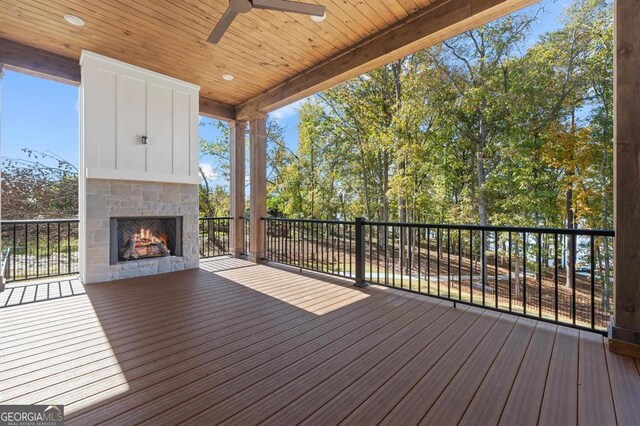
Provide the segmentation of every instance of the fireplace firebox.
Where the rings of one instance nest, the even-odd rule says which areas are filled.
[[[139,260],[144,260],[162,257],[182,256],[182,217],[119,217],[110,219],[110,263],[115,264]]]

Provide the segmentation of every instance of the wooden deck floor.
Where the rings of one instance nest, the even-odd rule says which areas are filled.
[[[609,353],[602,336],[474,308],[468,308],[379,287],[355,288],[347,281],[292,272],[230,258],[203,262],[201,269],[162,276],[86,286],[86,295],[0,309],[0,403],[63,403],[68,424],[243,424],[419,424],[595,424],[640,424],[640,362]]]

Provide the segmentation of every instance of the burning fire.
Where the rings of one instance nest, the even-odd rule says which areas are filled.
[[[165,244],[167,243],[165,239],[160,239],[153,235],[150,229],[140,228],[140,231],[132,236],[132,239],[136,242],[136,246],[143,245],[153,244],[161,242]]]

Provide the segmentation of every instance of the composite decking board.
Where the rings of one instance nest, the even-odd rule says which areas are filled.
[[[191,418],[199,412],[249,387],[254,383],[272,375],[292,364],[305,359],[313,359],[348,347],[353,341],[357,341],[401,316],[416,306],[416,302],[408,298],[394,299],[378,309],[379,312],[370,311],[342,326],[312,340],[300,339],[289,348],[285,345],[275,348],[276,356],[271,356],[257,365],[250,365],[249,368],[238,369],[238,364],[234,365],[230,370],[211,375],[181,388],[177,395],[163,395],[163,398],[170,396],[159,408],[139,410],[135,414],[135,424],[144,414],[149,424],[174,424],[184,420],[195,421]],[[177,397],[183,398],[191,395],[189,400],[180,405],[179,409],[166,411],[170,406],[169,402]],[[120,417],[109,420],[118,423],[131,423],[133,419]]]
[[[18,352],[16,349],[26,341],[27,346],[35,338],[41,335],[46,336],[46,339],[40,339],[39,343],[44,346],[48,341],[59,342],[58,336],[64,336],[68,339],[74,338],[100,330],[107,326],[111,326],[115,323],[131,324],[132,320],[140,318],[145,322],[147,313],[153,311],[162,305],[149,304],[143,308],[130,314],[123,312],[123,315],[112,318],[98,319],[95,312],[88,316],[76,326],[68,326],[63,321],[57,325],[51,325],[41,328],[34,328],[32,331],[20,333],[15,337],[11,336],[4,339],[6,343],[12,350],[10,353]],[[242,305],[246,299],[246,295],[238,294],[236,295],[225,295],[215,300],[216,303],[225,304],[230,307]],[[189,308],[190,315],[197,311],[200,306],[212,310],[212,303],[203,298],[199,297],[192,302],[186,303],[184,306]],[[282,303],[277,300],[270,300],[265,294],[265,297],[250,301],[252,306],[268,303]],[[281,291],[273,294],[279,296],[300,291],[299,289],[284,287]],[[175,306],[176,309],[181,306]]]
[[[158,301],[151,301],[144,306],[138,309],[133,305],[129,307],[129,311],[127,311],[127,306],[123,306],[120,314],[107,312],[103,315],[102,309],[97,306],[92,307],[80,315],[75,317],[56,319],[51,326],[51,321],[47,321],[44,326],[31,325],[26,327],[35,331],[40,331],[49,332],[53,329],[68,326],[68,323],[74,324],[87,325],[87,320],[92,320],[93,325],[116,321],[126,321],[131,322],[133,318],[144,315],[147,312],[152,311],[166,302],[161,302],[159,306]],[[182,307],[195,309],[200,306],[210,305],[211,301],[206,300],[213,294],[209,293],[199,293],[194,295],[189,299],[178,299],[173,308],[177,309]],[[246,294],[240,293],[221,293],[214,301],[241,301],[246,298]],[[23,338],[20,330],[12,330],[11,334],[15,335],[17,332],[19,338]],[[96,314],[96,309],[100,310],[100,319]],[[293,291],[296,289],[287,287],[286,291]]]
[[[219,283],[219,279],[212,281],[201,277],[202,286],[195,286],[189,289],[189,294],[182,295],[175,289],[168,293],[164,291],[159,291],[155,294],[145,294],[145,290],[133,291],[122,287],[117,292],[124,292],[117,297],[111,296],[103,297],[105,290],[95,288],[101,285],[109,285],[105,284],[88,285],[91,296],[91,304],[86,304],[86,299],[78,298],[70,298],[54,299],[45,304],[17,306],[4,312],[3,318],[7,318],[0,325],[12,325],[14,319],[20,318],[22,323],[26,323],[30,320],[41,322],[43,318],[60,319],[69,316],[68,312],[54,308],[61,304],[68,308],[75,308],[79,311],[93,309],[92,305],[104,309],[105,317],[109,311],[110,306],[115,313],[122,314],[124,308],[130,306],[135,307],[141,305],[136,297],[144,293],[146,302],[151,303],[159,301],[184,298],[196,296],[199,292],[215,290],[220,292],[231,293],[235,290],[239,292],[243,289],[250,292],[250,288],[238,284],[236,289],[221,288],[211,287]],[[189,281],[169,281],[168,285],[179,287]],[[195,278],[193,284],[199,284]],[[129,285],[135,286],[135,282]]]
[[[173,369],[165,369],[155,376],[141,379],[138,387],[145,390],[127,399],[135,399],[135,404],[149,406],[150,416],[176,404],[177,401],[188,401],[191,395],[185,393],[192,389],[183,387],[195,382],[197,387],[194,391],[193,396],[207,388],[200,382],[206,374],[216,374],[214,384],[224,379],[229,380],[245,371],[258,367],[283,354],[306,343],[314,337],[326,339],[329,333],[334,333],[342,327],[350,327],[356,322],[360,323],[362,317],[366,319],[376,317],[375,308],[380,309],[398,298],[397,295],[388,294],[369,303],[367,298],[356,306],[350,305],[343,309],[329,312],[322,317],[315,318],[311,321],[293,326],[288,330],[274,338],[258,343],[240,351],[217,357],[211,356],[207,357],[204,364],[189,365],[188,361],[177,364]],[[99,407],[91,406],[86,419],[112,418],[121,407],[134,402],[123,400],[116,400]],[[86,405],[86,400],[77,410],[79,415],[81,406]],[[137,412],[128,414],[143,414]],[[82,422],[81,415],[78,421]]]
[[[477,424],[527,424],[569,418],[570,422],[610,424],[613,410],[619,424],[640,424],[640,374],[637,361],[608,352],[607,341],[600,336],[521,318],[465,307],[453,308],[445,302],[376,286],[356,290],[350,280],[288,270],[231,259],[203,260],[202,269],[153,277],[87,286],[87,294],[0,309],[0,351],[5,351],[5,342],[33,342],[30,348],[9,356],[10,361],[0,363],[0,400],[6,391],[31,395],[20,403],[64,403],[70,424],[100,423],[123,424],[142,422],[157,424],[199,420],[194,414],[217,423],[227,418],[233,423],[305,424],[335,424],[366,408],[385,415],[404,406],[417,408],[410,422],[455,423],[459,418]],[[576,401],[569,416],[558,411],[568,408],[549,402],[563,392]],[[440,417],[439,407],[450,401],[450,417]],[[103,326],[104,333],[80,334],[98,325]],[[56,335],[60,343],[45,339],[49,331]],[[507,335],[503,325],[516,321]],[[569,363],[568,373],[560,368]],[[39,348],[40,340],[50,343]]]
[[[578,391],[578,423],[582,425],[597,425],[616,424],[616,419],[611,390],[608,370],[601,367],[606,364],[604,338],[593,333],[580,332]]]
[[[436,424],[453,423],[458,424],[463,417],[482,384],[485,384],[489,374],[514,362],[518,365],[531,336],[535,325],[533,321],[521,318],[516,321],[513,317],[505,315],[501,317],[492,331],[495,331],[493,335],[488,334],[483,341],[465,363],[421,420],[419,424]],[[481,393],[493,397],[487,403],[494,411],[501,412],[506,396],[500,402],[496,387]],[[497,330],[497,326],[502,322],[506,323],[503,328],[508,329],[508,321],[514,322],[507,335]],[[504,387],[507,391],[503,395],[507,393],[511,383],[502,376],[498,382],[488,382],[498,384],[505,383]],[[476,417],[476,424],[496,424],[499,418],[499,414],[493,423],[480,421]],[[456,401],[453,409],[451,401]]]
[[[96,310],[100,310],[100,316],[99,321],[101,325],[111,321],[130,322],[137,317],[145,318],[144,315],[158,309],[162,304],[171,303],[172,308],[175,309],[182,307],[187,307],[191,310],[200,306],[209,306],[212,302],[206,297],[217,296],[213,302],[224,301],[232,301],[241,302],[247,299],[247,290],[236,289],[223,293],[216,292],[216,288],[202,290],[190,295],[188,299],[184,299],[178,296],[173,304],[171,297],[161,300],[149,301],[142,307],[136,307],[135,303],[127,306],[122,306],[119,311],[111,311],[109,308],[104,314],[101,307],[95,303],[87,315],[88,317],[96,319]],[[277,290],[279,295],[284,291],[293,292],[302,288],[290,285],[285,282],[270,287],[271,291]],[[268,300],[269,294],[260,293]],[[259,302],[258,298],[256,298],[250,302]],[[60,320],[60,326],[65,326],[64,322]],[[257,291],[261,289],[261,286],[256,286]]]
[[[331,400],[301,423],[307,425],[328,424],[336,424],[342,421],[357,408],[367,401],[385,385],[395,379],[400,382],[412,380],[412,371],[406,366],[413,362],[417,362],[419,367],[429,368],[435,364],[447,351],[480,317],[481,313],[473,308],[451,309],[457,315],[452,315],[450,323],[440,329],[438,335],[423,345],[412,346],[413,352],[402,353],[398,352],[393,356],[385,360],[375,369],[369,371],[341,392],[336,394]]]
[[[293,402],[283,405],[278,412],[266,419],[261,423],[268,425],[297,424],[303,421],[330,401],[343,404],[358,403],[356,399],[363,391],[356,395],[345,390],[369,372],[387,373],[389,377],[397,370],[425,347],[433,342],[435,338],[465,312],[467,308],[451,309],[440,305],[439,309],[446,309],[442,314],[418,333],[409,339],[391,353],[379,357],[379,351],[371,351],[356,362],[352,363],[336,374],[332,375],[317,386],[311,389]],[[353,386],[363,389],[375,389],[370,381],[365,384],[357,384]],[[335,414],[337,410],[327,410]],[[325,424],[322,420],[315,424]]]
[[[127,321],[127,318],[125,314],[123,320],[122,316],[116,317],[116,320],[125,321]],[[103,320],[102,321],[102,316],[100,319],[101,323],[105,323],[109,320],[108,318]],[[189,303],[185,304],[185,308],[192,308],[192,307]],[[207,305],[206,300],[201,301],[205,307]],[[241,297],[240,299],[236,299],[236,300],[241,302],[243,300]],[[220,300],[225,300],[224,298],[220,298]],[[197,305],[194,300],[194,305],[197,306]],[[153,305],[150,310],[153,311]],[[143,312],[143,309],[139,310]],[[211,304],[211,302],[208,303]]]
[[[530,343],[536,326],[536,321],[520,317],[511,335],[496,358],[493,364],[460,420],[460,425],[498,424],[505,405],[517,374]]]
[[[177,300],[178,303],[173,304],[170,299],[165,301],[149,303],[145,303],[145,306],[139,309],[132,305],[128,311],[124,306],[120,314],[105,314],[103,317],[101,308],[94,307],[87,315],[77,319],[81,320],[80,324],[86,327],[89,323],[85,320],[92,319],[90,323],[93,327],[119,322],[131,324],[133,320],[139,317],[145,320],[145,315],[149,312],[155,311],[163,306],[163,304],[170,303],[173,310],[183,307],[188,308],[190,313],[196,311],[201,307],[211,309],[212,305],[227,303],[244,303],[247,299],[247,294],[243,292],[239,293],[222,293],[212,302],[206,298],[212,294],[200,293],[196,294],[189,300]],[[294,294],[306,289],[303,287],[295,287],[280,283],[280,287],[274,286],[270,294],[283,298],[286,293]],[[60,321],[55,327],[47,324],[44,328],[34,327],[35,331],[50,333],[52,327],[62,328],[66,330],[68,335],[69,329],[65,321]],[[251,303],[282,302],[287,300],[275,299],[264,293],[262,298],[257,297],[250,301]],[[27,338],[20,334],[17,339],[13,340],[14,345],[18,341]],[[164,321],[171,320],[171,315],[163,317]],[[97,317],[96,308],[100,310],[100,318]],[[10,335],[20,333],[17,331],[12,331]],[[24,333],[29,337],[30,333]],[[325,290],[330,291],[330,288]]]
[[[212,347],[227,345],[241,341],[250,336],[260,333],[260,338],[265,338],[271,334],[280,331],[275,327],[279,324],[274,322],[268,316],[264,318],[258,318],[255,322],[257,326],[248,325],[242,328],[229,327],[224,329],[224,334],[220,334],[214,337],[211,332],[201,333],[194,335],[186,334],[177,339],[170,341],[156,341],[144,347],[145,352],[158,351],[152,354],[154,358],[160,358],[168,354],[175,346],[179,346],[180,351],[172,351],[172,355],[178,355],[185,359],[188,355],[195,350],[190,347],[196,346],[200,352]],[[282,324],[293,320],[300,316],[305,315],[298,312],[283,313],[278,319]],[[77,354],[83,363],[95,362],[95,356],[100,355],[100,352],[92,353],[89,352],[85,353],[81,352]],[[130,359],[135,359],[139,353],[127,353],[120,352],[118,358],[121,364]],[[48,368],[46,360],[42,364],[42,368]],[[146,358],[145,363],[146,365],[154,359]],[[100,348],[108,351],[110,348],[107,343],[104,348]],[[68,362],[78,362],[73,359]],[[65,366],[61,365],[57,368],[62,368]],[[32,374],[38,374],[36,371]]]
[[[510,426],[516,424],[524,426],[529,425],[537,425],[541,406],[552,353],[558,326],[539,321],[537,325],[526,353],[520,366],[501,416],[500,425]]]
[[[579,331],[563,327],[559,327],[557,333],[551,358],[539,420],[540,424],[577,424],[578,400],[577,392],[578,384],[579,344]]]
[[[609,351],[607,342],[605,342],[606,349],[605,353],[612,392],[617,421],[621,425],[640,425],[640,417],[639,413],[640,401],[640,381],[637,376],[633,374],[633,369],[636,365],[637,360],[616,354]]]
[[[50,351],[55,346],[65,345],[70,340],[74,338],[82,338],[88,336],[90,342],[92,341],[91,337],[95,335],[104,337],[104,329],[110,327],[108,324],[97,324],[79,331],[75,331],[72,333],[61,333],[59,338],[49,337],[37,340],[39,346],[41,351]],[[243,301],[240,299],[232,303],[226,304],[217,311],[217,316],[223,316],[229,312],[239,314],[252,308],[257,308],[269,303],[277,305],[280,302],[270,301],[257,301],[248,305],[243,306]],[[10,348],[5,354],[5,358],[8,362],[11,358],[22,357],[23,351],[31,349],[32,341],[21,341],[20,344]],[[193,311],[189,311],[182,320],[171,323],[170,329],[174,329],[180,326],[185,326],[190,321],[198,321],[207,314],[207,312]],[[109,338],[113,339],[117,338],[119,334],[127,335],[135,331],[135,327],[125,322],[121,324],[124,328],[114,328]],[[142,323],[144,328],[161,332],[167,332],[167,329],[156,330],[164,324],[157,324],[149,323],[148,319],[142,318]],[[212,312],[216,312],[214,309],[208,309]],[[242,310],[238,310],[237,307],[242,307]],[[140,332],[143,330],[136,330]]]
[[[411,392],[419,385],[432,377],[437,371],[438,366],[454,364],[461,365],[468,355],[467,350],[471,351],[479,343],[486,332],[491,328],[500,315],[490,311],[480,313],[478,319],[464,333],[457,341],[455,336],[450,336],[453,343],[447,347],[443,356],[430,362],[422,357],[416,357],[404,366],[402,370],[381,387],[341,423],[347,424],[376,424],[380,422]]]
[[[174,298],[183,296],[177,291],[187,286],[190,293],[183,295],[186,297],[203,290],[212,290],[212,285],[224,283],[225,277],[217,277],[213,280],[201,272],[184,271],[181,275],[174,275],[167,277],[163,283],[172,287],[171,291],[158,291],[154,294],[149,294],[147,287],[138,289],[136,281],[126,280],[126,283],[120,283],[116,286],[110,283],[88,285],[87,288],[91,295],[92,304],[102,307],[113,306],[120,312],[123,307],[134,304],[139,305],[139,301],[135,297],[144,294],[147,301],[151,302]],[[51,310],[49,305],[38,304],[31,306],[18,306],[7,312],[5,318],[20,317],[23,321],[31,317],[41,320],[41,315],[55,317],[65,315],[65,312]],[[71,299],[54,299],[58,301],[63,301],[65,305],[87,307],[87,305],[72,297]],[[254,280],[259,287],[262,283],[254,276],[253,279],[247,278],[247,284],[252,285]],[[218,291],[228,293],[234,290],[226,287],[214,288]],[[243,289],[248,291],[252,288],[237,283],[237,290]],[[114,287],[120,289],[115,292]]]
[[[58,392],[63,393],[69,391],[60,388],[70,388],[72,392],[78,383],[85,383],[89,381],[95,382],[106,377],[116,376],[121,372],[125,372],[129,368],[140,367],[149,369],[153,365],[152,362],[157,353],[151,353],[149,358],[145,358],[146,350],[140,350],[136,352],[122,353],[115,348],[116,357],[111,356],[106,358],[101,362],[89,363],[71,371],[65,370],[58,373],[67,376],[67,380],[59,385],[49,385],[48,381],[56,382],[56,377],[48,377],[45,382],[40,382],[41,392],[35,394],[30,394],[30,398],[36,399],[48,395],[55,396]],[[166,358],[164,362],[171,362],[172,358]],[[166,346],[171,346],[171,342],[165,341]],[[240,315],[238,319],[243,320],[243,315]],[[184,357],[183,362],[189,358]],[[37,387],[32,384],[30,387]]]
[[[450,352],[431,369],[394,408],[384,419],[381,423],[386,425],[405,424],[420,424],[424,417],[434,406],[439,400],[448,405],[451,412],[450,421],[456,423],[462,415],[470,400],[499,351],[511,332],[516,322],[513,316],[500,315],[487,332],[479,336],[479,341],[471,341],[467,344],[451,348]],[[445,420],[436,412],[432,420],[427,420],[425,424],[439,424]],[[455,405],[450,403],[456,401]]]
[[[36,368],[46,369],[49,373],[52,366],[68,375],[70,370],[78,367],[78,363],[89,364],[96,370],[101,367],[101,359],[112,359],[112,352],[117,349],[119,365],[124,369],[123,362],[152,352],[154,358],[173,355],[169,349],[177,345],[211,344],[227,336],[237,340],[244,337],[243,331],[247,329],[249,334],[255,334],[278,324],[304,314],[299,311],[292,313],[293,307],[283,306],[265,313],[266,308],[253,312],[249,315],[241,315],[238,322],[231,318],[227,318],[217,324],[215,318],[210,318],[198,324],[198,327],[183,333],[177,333],[174,339],[170,340],[170,336],[163,335],[164,339],[158,339],[153,336],[145,338],[151,341],[146,345],[143,336],[136,335],[137,339],[122,346],[116,345],[112,339],[110,345],[105,342],[101,351],[78,351],[73,354],[75,358],[67,356],[58,356],[59,360],[49,358],[27,370],[29,372],[19,375],[15,369],[12,370],[12,380],[0,380],[0,388],[8,389],[16,383],[23,384],[43,373]],[[315,294],[311,288],[309,292],[301,294],[297,299],[302,299],[307,307],[338,302],[349,295],[342,296],[334,290],[328,290],[333,293],[334,302],[327,301],[325,292],[318,290],[319,294]],[[206,324],[217,325],[217,327],[210,327]],[[153,359],[145,359],[146,364]],[[211,333],[217,333],[214,337]],[[224,324],[229,322],[233,324]]]
[[[225,420],[223,424],[252,424],[261,423],[268,417],[278,411],[279,407],[288,406],[298,397],[317,387],[332,376],[338,376],[345,379],[345,370],[351,366],[358,366],[362,369],[373,368],[374,363],[388,356],[443,315],[448,310],[440,303],[430,307],[428,303],[424,303],[419,308],[426,308],[422,313],[418,310],[419,317],[411,319],[413,312],[406,315],[399,321],[400,329],[396,326],[377,331],[374,335],[367,338],[368,341],[363,340],[334,356],[311,370],[297,376],[291,372],[297,366],[293,365],[278,373],[279,377],[271,376],[268,380],[286,384],[272,391],[267,390],[267,395],[246,407],[235,415]],[[262,392],[269,384],[261,383],[253,386],[258,386]],[[236,395],[235,399],[244,399],[248,391],[243,395]],[[410,319],[406,325],[401,325],[408,319]],[[245,406],[247,401],[242,401]]]
[[[329,303],[326,298],[327,292],[332,293],[336,300],[341,300],[341,296],[340,292],[333,289],[319,289],[315,287],[308,287],[308,291],[301,294],[300,297],[314,297],[308,300],[314,300],[318,299],[318,303]],[[85,346],[87,347],[77,346],[73,347],[71,353],[76,356],[83,356],[99,350],[92,350],[93,347],[107,345],[107,349],[111,349],[119,343],[119,340],[114,338],[108,342],[96,343],[94,339],[89,341],[94,344]],[[38,362],[48,366],[56,363],[56,357],[66,360],[70,359],[67,353],[53,355],[49,353]],[[124,337],[125,343],[138,342],[145,336],[136,334],[133,338]],[[19,360],[15,362],[22,366],[29,367]],[[356,297],[352,294],[346,293],[343,297]],[[246,319],[248,321],[252,320],[252,315],[248,315]],[[205,323],[201,321],[199,328]],[[167,330],[165,329],[161,331],[166,334]],[[288,308],[285,305],[281,310]],[[180,333],[179,329],[173,332]],[[15,368],[15,365],[8,368]],[[194,330],[190,330],[192,333]]]
[[[271,396],[280,397],[286,400],[292,395],[284,395],[279,392],[283,387],[288,387],[284,392],[294,393],[307,390],[322,381],[323,375],[335,373],[350,363],[355,362],[360,362],[360,357],[369,351],[382,347],[391,338],[415,327],[417,322],[426,321],[424,317],[432,309],[434,305],[427,303],[416,302],[416,306],[406,313],[380,328],[375,329],[360,340],[348,342],[348,346],[335,352],[333,348],[327,347],[307,358],[290,365],[277,373],[259,382],[253,384],[248,388],[228,399],[221,401],[218,407],[213,407],[188,420],[197,422],[225,420],[220,424],[255,424],[267,417],[259,413],[271,414],[270,402],[264,400]],[[289,386],[295,381],[299,388],[293,388]],[[281,400],[276,402],[282,405],[287,403]]]

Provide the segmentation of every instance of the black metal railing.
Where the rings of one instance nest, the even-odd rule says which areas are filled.
[[[358,283],[375,283],[453,301],[604,333],[613,309],[612,291],[613,283],[613,231],[455,225],[444,225],[374,222],[359,219],[353,222],[300,220],[265,218],[265,259],[315,271],[351,277]]]
[[[229,217],[205,217],[199,219],[199,250],[200,258],[211,258],[226,255],[230,253],[230,221],[233,219]]]
[[[7,281],[18,281],[39,278],[59,276],[78,273],[78,219],[54,219],[56,220],[2,221],[1,226],[2,249],[5,254],[4,276]]]
[[[248,217],[240,217],[240,218],[243,222],[243,243],[242,254],[244,255],[248,255],[250,250],[250,218]]]
[[[269,260],[305,269],[341,276],[352,277],[355,273],[356,260],[355,253],[355,222],[319,220],[265,218],[265,258]]]

